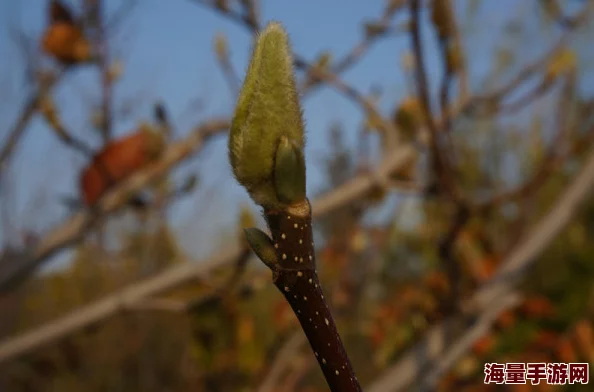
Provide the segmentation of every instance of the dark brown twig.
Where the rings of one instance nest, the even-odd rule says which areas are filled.
[[[105,145],[111,138],[112,128],[112,112],[111,108],[112,102],[112,79],[110,75],[110,63],[108,41],[103,22],[103,0],[89,0],[89,16],[96,33],[96,37],[95,41],[97,50],[97,58],[101,74],[102,92],[102,98],[101,109],[102,113],[101,126],[101,134]]]
[[[438,249],[438,253],[441,260],[450,284],[450,293],[442,302],[442,307],[445,315],[456,311],[458,301],[460,297],[460,289],[462,274],[460,264],[454,253],[455,246],[458,239],[471,217],[471,212],[465,205],[456,205],[455,216],[448,231],[439,243]]]
[[[252,30],[253,33],[255,33],[259,30],[258,26],[254,24],[252,20],[250,20],[248,15],[233,10],[228,7],[223,7],[217,6],[216,1],[204,0],[191,0],[192,2],[206,7],[237,22],[242,24]]]
[[[454,71],[451,67],[450,61],[448,61],[448,39],[440,38],[439,42],[439,46],[442,58],[443,69],[444,69],[442,82],[439,95],[444,131],[448,133],[451,129],[450,113],[449,104],[451,83],[454,76]]]
[[[518,98],[513,102],[503,104],[497,107],[497,113],[501,115],[512,115],[517,113],[528,106],[544,96],[548,92],[549,92],[553,84],[545,80],[543,81],[522,96],[523,97]]]
[[[247,24],[255,31],[260,29],[259,14],[258,5],[258,0],[240,0],[243,6],[244,12],[243,17]]]
[[[432,113],[428,82],[425,70],[423,50],[421,42],[420,22],[420,0],[411,0],[410,5],[412,22],[411,35],[413,48],[416,60],[416,65],[415,69],[416,77],[417,94],[421,100],[425,121],[430,133],[430,145],[432,170],[440,194],[448,194],[455,202],[456,216],[450,229],[440,242],[438,250],[451,286],[450,295],[442,303],[445,312],[455,310],[455,305],[459,295],[461,273],[459,264],[454,255],[454,248],[458,237],[471,215],[465,203],[461,202],[455,188],[452,170],[448,157],[440,143],[440,138],[450,129],[449,87],[454,74],[448,56],[449,37],[438,32],[439,39],[444,68],[444,77],[440,91],[440,102],[442,114],[441,128],[437,123]],[[447,9],[443,12],[452,12]]]
[[[265,210],[264,214],[272,235],[277,261],[274,265],[269,265],[273,272],[273,281],[275,285],[284,296],[296,315],[332,392],[362,391],[325,299],[316,271],[315,254],[312,229],[310,202],[306,200],[282,211]]]
[[[429,86],[425,70],[425,65],[420,28],[421,28],[420,12],[421,5],[419,0],[410,0],[411,22],[411,36],[413,49],[416,61],[415,74],[416,78],[417,94],[420,98],[425,120],[430,133],[431,168],[435,176],[435,181],[439,184],[440,192],[445,192],[456,201],[459,197],[455,188],[451,172],[451,168],[447,156],[442,150],[440,146],[440,130],[434,117],[431,108],[431,100],[429,92]]]

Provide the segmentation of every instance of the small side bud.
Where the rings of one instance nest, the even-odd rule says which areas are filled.
[[[304,200],[306,196],[306,186],[305,163],[303,154],[300,148],[291,143],[286,137],[282,137],[276,152],[275,167],[274,175],[275,181],[275,190],[278,198],[282,203],[292,204]]]
[[[251,248],[261,261],[265,263],[268,267],[272,269],[276,268],[277,261],[275,249],[271,240],[266,233],[256,228],[249,228],[244,230],[245,236],[248,243]]]

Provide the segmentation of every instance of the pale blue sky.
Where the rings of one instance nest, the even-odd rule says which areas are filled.
[[[251,38],[245,28],[189,0],[142,0],[123,27],[114,34],[111,46],[112,54],[124,62],[124,76],[114,91],[116,106],[129,102],[134,104],[131,116],[116,123],[116,134],[127,133],[138,121],[149,118],[151,106],[155,99],[164,99],[180,137],[199,121],[214,115],[231,115],[234,101],[214,58],[212,47],[213,37],[218,32],[224,32],[228,38],[234,66],[238,74],[243,75],[249,55]],[[12,162],[10,217],[17,228],[48,229],[65,218],[68,212],[58,204],[57,196],[75,193],[77,173],[85,162],[78,154],[64,148],[49,131],[41,119],[35,117]],[[383,0],[329,0],[319,1],[261,0],[263,21],[280,20],[289,32],[295,52],[312,61],[323,50],[331,50],[337,60],[363,37],[361,22],[379,17],[385,4]],[[209,227],[220,229],[235,219],[239,199],[246,200],[244,192],[233,182],[227,163],[223,138],[206,148],[201,159],[184,164],[181,172],[199,171],[205,185],[221,185],[210,205],[200,207],[206,188],[171,208],[172,217],[186,249],[199,257],[211,251],[218,241],[216,230],[202,230]],[[0,63],[0,138],[4,137],[14,121],[25,96],[22,79],[22,59],[6,31],[6,26],[24,31],[28,37],[37,40],[43,28],[46,0],[0,0],[0,21],[4,27],[0,33],[0,52],[5,60]],[[362,119],[360,109],[330,88],[325,87],[310,95],[304,102],[304,112],[308,133],[308,181],[310,194],[322,185],[319,163],[326,149],[328,125],[339,119],[346,127],[349,145],[355,147],[355,133]],[[471,34],[464,35],[474,89],[491,68],[493,47],[501,37],[501,28],[511,15],[524,15],[527,25],[535,26],[536,1],[485,1],[474,18],[474,25],[465,26]],[[401,57],[409,48],[409,38],[404,35],[383,40],[372,48],[363,61],[343,75],[344,80],[365,94],[374,85],[381,85],[384,91],[381,107],[386,114],[406,92],[407,81],[401,66]],[[84,69],[69,75],[56,91],[56,101],[72,133],[97,145],[97,133],[88,127],[88,109],[93,102],[99,102],[98,75],[94,69]],[[550,34],[534,41],[535,34],[528,34],[523,46],[521,64],[532,59],[553,42],[559,31],[553,28]],[[433,32],[426,30],[428,71],[432,82],[438,81],[441,72],[432,42]],[[459,18],[463,20],[469,1],[456,0]],[[108,11],[116,9],[120,1],[107,0]],[[198,99],[202,105],[187,106]],[[406,12],[398,19],[405,20]]]

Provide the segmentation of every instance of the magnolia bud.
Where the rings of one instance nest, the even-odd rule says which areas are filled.
[[[287,34],[279,23],[270,23],[258,37],[244,83],[239,96],[229,136],[229,156],[234,175],[240,184],[244,186],[254,201],[266,208],[281,207],[301,193],[301,182],[305,177],[305,167],[301,164],[305,140],[303,120],[297,92],[293,68],[293,62]],[[273,181],[275,169],[297,180],[296,189],[288,189],[286,179]],[[275,167],[275,161],[280,157],[283,162]],[[292,162],[298,166],[292,167],[287,162]],[[287,142],[292,151],[288,151]],[[281,188],[275,190],[275,185]],[[303,169],[303,173],[296,172]]]

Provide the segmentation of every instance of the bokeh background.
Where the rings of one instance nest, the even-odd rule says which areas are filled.
[[[0,391],[326,391],[325,382],[294,315],[270,281],[270,272],[244,248],[242,227],[264,226],[260,213],[231,175],[226,148],[226,133],[249,58],[254,34],[270,20],[281,21],[291,36],[307,131],[307,186],[314,209],[319,274],[357,374],[366,391],[429,390],[588,390],[588,386],[484,386],[483,365],[487,362],[592,362],[594,358],[594,279],[593,122],[592,2],[581,0],[481,0],[421,1],[419,16],[410,11],[412,1],[160,0],[66,0],[97,58],[93,62],[66,67],[40,48],[50,22],[47,0],[0,1],[0,7],[0,237],[4,246],[0,266]],[[93,209],[81,204],[80,177],[94,155],[146,125],[168,135],[160,159],[138,163]],[[142,208],[129,207],[128,198],[140,192],[148,203]],[[167,122],[157,120],[155,107],[165,108]],[[60,121],[52,121],[48,105]]]

